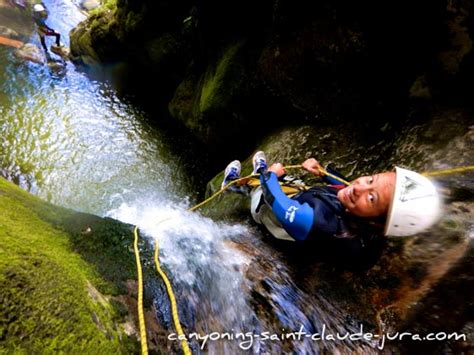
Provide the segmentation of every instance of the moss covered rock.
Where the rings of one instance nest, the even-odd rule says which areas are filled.
[[[213,64],[208,66],[206,71],[202,74],[189,74],[177,89],[174,96],[169,105],[169,109],[172,116],[178,119],[197,136],[203,141],[212,144],[220,144],[243,130],[246,126],[242,114],[245,104],[242,100],[248,94],[249,72],[244,63],[245,59],[244,42],[236,42],[227,47]]]
[[[102,7],[98,9],[89,17],[88,22],[82,22],[70,32],[71,44],[71,55],[74,61],[89,65],[95,65],[101,63],[109,58],[120,49],[115,35],[112,31],[115,26],[114,17],[114,8]]]
[[[135,278],[133,254],[129,249],[133,241],[131,226],[109,219],[105,219],[60,208],[44,202],[0,178],[0,347],[8,352],[19,351],[31,353],[56,352],[79,353],[125,353],[139,351],[136,339],[126,334],[124,324],[132,318],[130,308],[123,312],[123,303],[118,295],[127,295],[126,281]]]

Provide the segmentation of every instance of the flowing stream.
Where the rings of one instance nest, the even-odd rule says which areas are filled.
[[[182,320],[187,329],[203,334],[217,332],[282,334],[297,331],[302,327],[309,333],[321,332],[323,324],[334,331],[357,333],[359,325],[348,320],[346,313],[331,303],[321,294],[306,294],[296,286],[280,256],[263,243],[254,227],[242,224],[217,223],[196,213],[185,212],[196,200],[193,183],[184,166],[188,152],[177,151],[178,144],[147,122],[150,118],[129,103],[118,97],[113,87],[107,83],[94,81],[67,62],[59,72],[44,65],[17,62],[13,56],[13,49],[0,45],[0,174],[29,191],[55,204],[103,216],[109,216],[137,225],[152,239],[158,239],[161,249],[160,258],[177,292]],[[375,352],[375,342],[349,342],[314,341],[310,338],[264,341],[249,335],[245,341],[206,341],[203,349],[212,353],[234,352],[297,351],[303,353],[317,353],[321,350]],[[50,13],[48,24],[62,33],[63,41],[68,44],[67,34],[84,16],[73,1],[45,1]],[[166,297],[162,288],[157,287],[155,303],[159,319],[172,331]],[[1,25],[22,29],[23,40],[40,45],[31,22],[11,19],[11,23]],[[256,302],[255,281],[248,276],[255,272],[264,275],[261,294],[266,295],[266,299]],[[199,351],[202,340],[190,343],[194,351]],[[252,250],[245,250],[239,244],[252,243]]]

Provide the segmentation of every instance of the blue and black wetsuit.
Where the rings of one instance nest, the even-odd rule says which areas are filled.
[[[338,190],[343,187],[340,183],[328,177],[324,177],[325,182],[333,185],[316,187],[300,193],[292,198],[285,195],[281,189],[277,176],[271,172],[262,172],[260,178],[265,204],[270,207],[274,215],[282,227],[292,239],[298,242],[310,242],[337,253],[338,257],[349,259],[363,259],[367,261],[375,243],[379,246],[384,239],[380,227],[374,225],[365,219],[348,214],[337,197]]]

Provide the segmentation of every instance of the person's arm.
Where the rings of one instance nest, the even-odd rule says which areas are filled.
[[[322,178],[325,183],[332,185],[341,185],[341,182],[335,179],[324,174],[322,171],[323,170],[329,171],[328,172],[345,180],[347,180],[342,174],[329,167],[324,169],[317,160],[313,158],[309,158],[302,164],[303,168],[314,175]]]
[[[312,208],[306,203],[302,204],[295,200],[289,198],[284,194],[278,181],[277,173],[270,171],[260,173],[260,179],[263,192],[266,203],[271,207],[277,219],[285,230],[295,239],[299,241],[305,240],[308,236],[312,228],[314,219],[314,213]]]

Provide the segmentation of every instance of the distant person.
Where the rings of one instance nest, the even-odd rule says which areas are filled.
[[[303,168],[314,175],[322,177],[328,186],[313,187],[290,198],[283,192],[278,180],[287,172],[279,162],[267,168],[265,154],[260,151],[253,156],[254,174],[260,174],[260,186],[251,190],[251,213],[256,222],[264,225],[273,236],[279,239],[301,242],[309,241],[329,245],[335,250],[341,248],[340,258],[351,258],[364,253],[369,241],[376,236],[408,236],[421,232],[434,224],[440,215],[440,198],[433,183],[425,177],[415,172],[397,167],[395,172],[388,172],[360,177],[347,186],[323,174],[321,165],[313,158],[307,159],[303,164]],[[241,164],[237,160],[230,163],[225,170],[223,186],[240,177]]]
[[[37,26],[37,31],[44,51],[48,54],[48,50],[45,39],[45,36],[55,36],[56,40],[55,44],[59,49],[61,47],[60,40],[60,33],[51,28],[46,24],[46,20],[48,17],[48,12],[43,4],[35,4],[33,7],[33,18]]]

